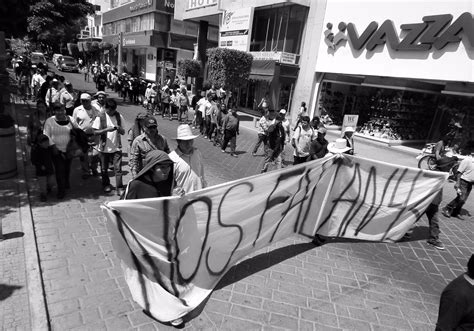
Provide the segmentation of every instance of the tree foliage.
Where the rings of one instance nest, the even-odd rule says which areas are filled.
[[[246,52],[232,49],[220,48],[212,48],[207,50],[209,72],[208,73],[208,80],[217,87],[223,87],[233,89],[243,85],[248,79],[250,72],[253,59],[252,55]]]
[[[27,19],[29,11],[31,0],[0,0],[0,30],[5,32],[5,38],[21,38],[27,35]]]
[[[201,65],[200,61],[189,59],[180,59],[178,62],[178,74],[183,77],[198,77],[201,73]]]
[[[75,39],[82,27],[86,25],[86,15],[95,13],[93,5],[84,0],[29,0],[30,2],[27,18],[27,30],[29,35],[35,40],[41,40],[53,45],[70,41]]]

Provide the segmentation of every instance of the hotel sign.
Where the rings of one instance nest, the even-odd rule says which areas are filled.
[[[133,3],[130,7],[130,12],[134,12],[143,9],[153,6],[153,0],[145,0],[147,1],[142,1]]]
[[[365,48],[369,51],[373,51],[378,46],[389,45],[391,49],[398,51],[408,51],[425,52],[432,49],[439,50],[444,49],[447,45],[452,43],[456,44],[462,41],[463,35],[470,46],[474,48],[474,23],[472,14],[468,12],[464,12],[453,22],[453,15],[447,14],[424,16],[421,23],[411,23],[399,25],[401,32],[396,29],[392,20],[387,19],[379,26],[378,22],[372,21],[359,36],[355,24],[351,23],[340,22],[338,25],[338,31],[335,35],[332,31],[333,26],[331,22],[326,24],[327,29],[324,33],[326,43],[330,49],[336,50],[344,41],[349,40],[352,48],[359,51]],[[398,35],[403,35],[403,38],[399,39]]]
[[[217,6],[218,0],[188,0],[188,5],[187,10],[191,10],[198,9],[206,7]]]

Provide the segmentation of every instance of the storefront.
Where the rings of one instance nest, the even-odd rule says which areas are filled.
[[[370,3],[370,9],[357,3],[328,0],[324,20],[324,26],[315,69],[316,73],[312,113],[321,117],[329,127],[340,127],[344,116],[349,114],[358,115],[357,135],[390,144],[409,143],[421,143],[427,141],[436,141],[446,133],[455,130],[458,142],[463,145],[474,138],[474,66],[472,60],[474,56],[474,24],[471,1],[422,1],[402,2],[384,0]]]

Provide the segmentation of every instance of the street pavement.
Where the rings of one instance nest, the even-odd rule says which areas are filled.
[[[441,218],[441,239],[446,245],[446,251],[439,251],[427,245],[428,226],[424,217],[416,227],[411,241],[399,243],[370,243],[336,239],[316,248],[306,239],[295,236],[271,245],[249,256],[230,270],[221,281],[208,300],[185,325],[185,329],[224,330],[433,330],[438,311],[439,295],[446,284],[464,271],[467,260],[474,250],[474,221],[472,215],[463,220]],[[0,327],[7,330],[12,329],[36,330],[43,325],[31,307],[41,306],[39,288],[30,289],[30,281],[38,271],[22,266],[31,264],[24,255],[36,243],[44,292],[44,316],[53,330],[125,330],[164,330],[173,328],[148,318],[132,299],[110,241],[100,207],[103,202],[117,199],[115,195],[102,193],[100,178],[81,179],[79,162],[74,160],[70,188],[64,200],[57,201],[52,195],[46,203],[39,202],[33,167],[26,161],[23,173],[12,180],[0,181],[0,193],[9,206],[1,209],[4,233],[8,239],[1,242],[0,293]],[[252,116],[242,114],[242,126],[237,141],[237,159],[225,154],[201,136],[194,142],[204,155],[208,184],[213,185],[259,173],[263,162],[263,156],[252,157],[251,153],[256,137]],[[357,138],[356,152],[360,156],[397,164],[415,166],[414,150],[401,147],[384,147]],[[176,145],[174,139],[178,122],[158,119],[159,131],[167,137],[173,149]],[[122,103],[119,108],[129,126],[142,107]],[[20,142],[25,144],[24,123],[29,111],[25,105],[17,105]],[[80,74],[64,74],[77,89],[94,91],[91,83],[84,83]],[[21,222],[25,208],[31,208],[31,222],[35,233],[27,236],[27,222]],[[444,203],[454,196],[453,183],[446,183]],[[124,166],[126,183],[130,178],[127,164],[128,152],[125,148]],[[22,189],[27,189],[27,199],[14,199],[16,189],[22,198]],[[464,209],[473,211],[472,196]],[[291,152],[286,151],[287,164],[291,161]]]

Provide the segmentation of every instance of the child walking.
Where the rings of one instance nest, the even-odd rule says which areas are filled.
[[[54,169],[52,157],[52,149],[49,145],[49,137],[43,134],[39,134],[37,138],[37,142],[35,146],[33,146],[31,154],[31,163],[35,166],[36,170],[36,175],[38,179],[40,191],[40,200],[43,202],[47,201],[47,193],[49,193],[54,183]]]

